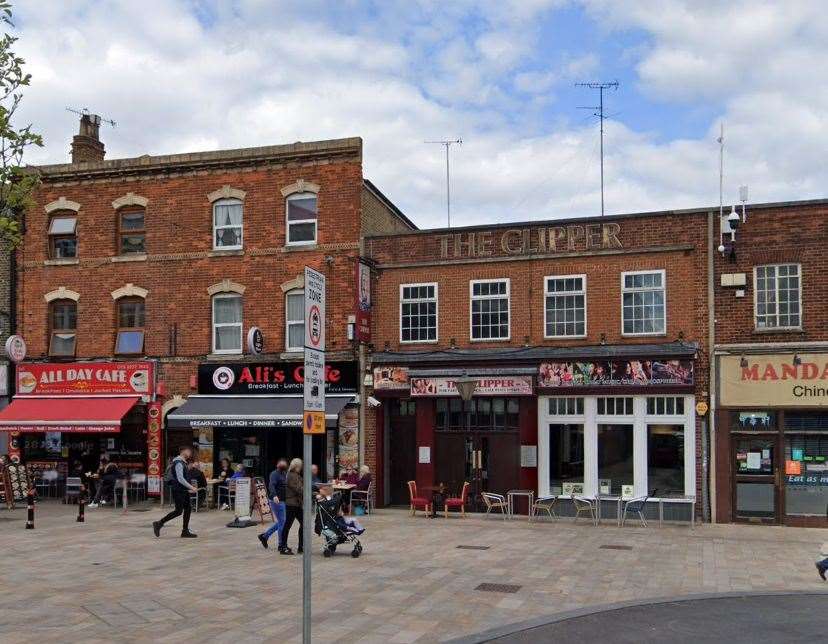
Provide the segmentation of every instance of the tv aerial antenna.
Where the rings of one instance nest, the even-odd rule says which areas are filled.
[[[432,144],[440,144],[445,147],[446,155],[446,195],[447,217],[447,224],[449,229],[451,227],[450,210],[450,147],[455,144],[462,146],[463,142],[462,138],[458,137],[457,139],[451,140],[446,139],[442,140],[425,141],[425,143]]]
[[[86,107],[79,109],[75,109],[70,107],[66,107],[66,110],[81,116],[88,116],[92,117],[97,120],[98,124],[101,122],[107,123],[114,128],[117,125],[115,121],[110,119],[104,118],[96,114],[92,114],[88,108]]]
[[[599,106],[579,106],[578,109],[589,109],[594,111],[594,116],[599,117],[600,129],[600,165],[601,187],[601,215],[604,216],[604,122],[605,118],[604,111],[604,100],[603,102],[604,91],[610,89],[617,90],[619,86],[618,80],[611,82],[583,82],[575,83],[575,87],[582,87],[599,90]]]

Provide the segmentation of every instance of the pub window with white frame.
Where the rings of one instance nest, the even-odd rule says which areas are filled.
[[[286,330],[286,351],[304,351],[304,290],[290,290],[285,296]]]
[[[685,414],[684,401],[684,397],[680,396],[656,396],[654,397],[647,397],[646,410],[647,415],[654,415],[658,416],[667,415],[674,415],[681,416]]]
[[[633,415],[633,397],[597,397],[597,411],[598,415]]]
[[[586,275],[564,275],[562,276],[546,276],[545,281],[545,337],[549,338],[564,337],[586,337]]]
[[[299,193],[288,196],[286,202],[286,235],[287,245],[311,245],[317,243],[317,226],[318,218],[317,195],[312,193]]]
[[[213,335],[213,353],[220,354],[242,354],[242,296],[237,294],[218,294],[212,297]]]
[[[576,415],[580,416],[584,414],[584,398],[580,397],[549,397],[548,413],[553,416],[572,416]]]
[[[801,268],[799,264],[780,264],[774,265],[757,266],[754,270],[755,289],[755,324],[757,329],[794,329],[801,328]]]
[[[213,203],[213,250],[238,250],[243,248],[243,205],[241,201],[236,199],[221,199]]]
[[[623,272],[621,277],[622,293],[622,335],[643,335],[664,334],[666,330],[666,314],[665,271],[660,269],[655,271],[645,271]]]
[[[400,341],[404,343],[425,342],[433,342],[438,340],[438,287],[436,283],[426,283],[422,284],[404,284],[400,286]]]
[[[470,315],[471,337],[472,341],[505,340],[510,339],[510,279],[500,279],[498,280],[471,280],[470,285]]]

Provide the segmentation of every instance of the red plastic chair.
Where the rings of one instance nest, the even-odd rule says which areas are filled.
[[[460,508],[461,517],[465,517],[465,506],[467,499],[470,483],[464,482],[460,498],[452,497],[446,499],[444,505],[444,510],[446,518],[448,518],[448,511],[450,507],[455,508]]]
[[[408,481],[410,497],[410,508],[411,516],[414,516],[417,509],[422,507],[427,517],[430,513],[431,509],[431,502],[428,498],[418,496],[416,481]]]

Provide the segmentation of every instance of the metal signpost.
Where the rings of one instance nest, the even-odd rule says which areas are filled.
[[[312,440],[314,434],[324,434],[325,430],[325,276],[314,269],[305,266],[304,273],[304,348],[303,469],[303,644],[311,644],[311,536],[313,531],[311,466],[312,462]]]

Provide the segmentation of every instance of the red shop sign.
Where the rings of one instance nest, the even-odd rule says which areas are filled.
[[[146,361],[136,362],[43,363],[26,363],[17,365],[17,395],[22,396],[51,395],[140,395],[147,401],[153,392],[154,380],[153,363]]]

